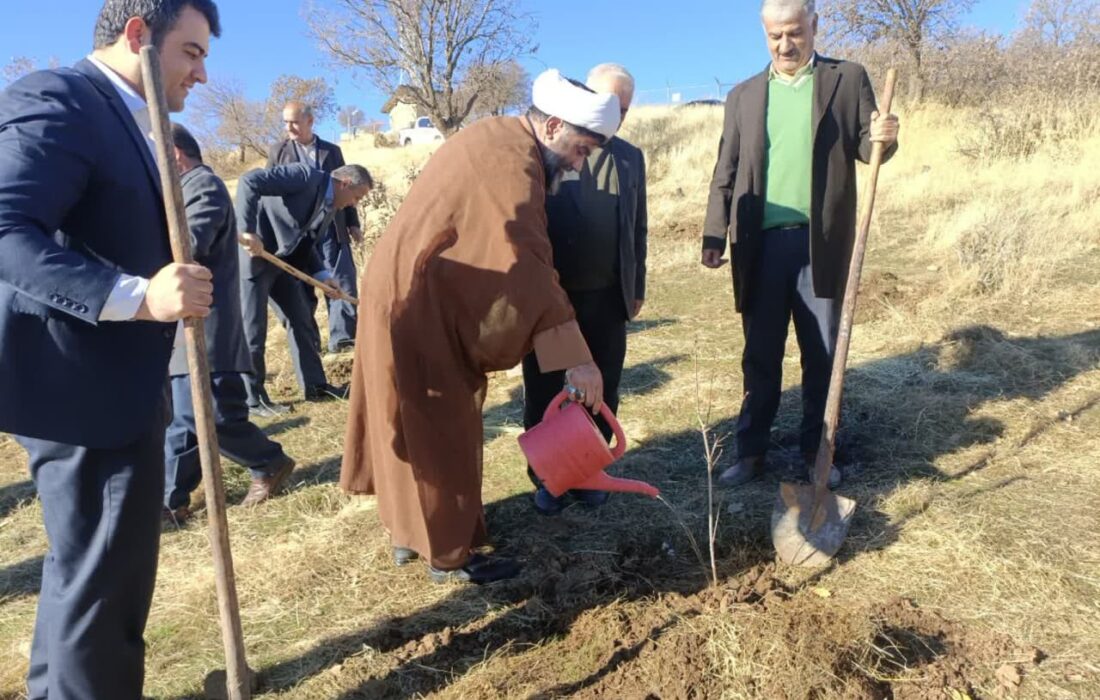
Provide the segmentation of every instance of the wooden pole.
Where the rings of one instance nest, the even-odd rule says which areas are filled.
[[[885,148],[883,143],[876,141],[873,145],[869,168],[869,176],[855,241],[843,300],[842,311],[825,410],[825,422],[822,440],[817,453],[813,477],[815,488],[814,506],[810,521],[812,530],[816,530],[825,519],[822,505],[828,492],[828,479],[834,458],[835,446],[846,367],[862,270],[872,218],[880,168],[883,160]],[[879,114],[884,116],[890,113],[897,77],[895,69],[888,69]]]
[[[227,666],[226,688],[228,700],[249,700],[251,679],[246,661],[228,530],[224,489],[216,431],[203,319],[185,320],[185,334],[203,482],[205,488],[210,540],[212,546],[220,621]],[[179,173],[176,167],[167,104],[157,51],[153,46],[141,48],[143,80],[153,128],[153,134],[172,251],[175,263],[193,264],[190,233],[186,218]]]

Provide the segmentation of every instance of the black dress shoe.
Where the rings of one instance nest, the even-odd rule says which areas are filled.
[[[329,350],[333,353],[339,353],[354,350],[355,346],[355,339],[343,339],[330,346]]]
[[[396,566],[404,566],[419,558],[419,554],[414,549],[394,545],[392,548],[393,559]]]
[[[289,413],[290,409],[285,406],[273,403],[267,396],[258,399],[256,404],[248,404],[249,416],[269,418],[276,417]]]
[[[458,569],[450,570],[442,570],[429,566],[429,574],[433,582],[441,584],[448,582],[467,582],[480,585],[513,578],[519,574],[522,568],[518,562],[512,559],[500,558],[492,558],[479,554],[473,554],[464,566]]]
[[[307,401],[323,401],[336,399],[347,400],[349,393],[349,385],[347,384],[337,386],[325,383],[313,386],[306,387],[304,394]]]

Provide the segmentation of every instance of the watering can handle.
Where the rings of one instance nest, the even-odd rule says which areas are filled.
[[[621,425],[606,403],[601,405],[600,413],[612,429],[615,439],[615,444],[611,451],[615,460],[619,459],[626,452],[627,440]],[[562,406],[569,398],[569,391],[563,390],[551,400],[542,420],[549,420]]]

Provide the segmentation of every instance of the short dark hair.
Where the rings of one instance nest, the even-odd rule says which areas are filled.
[[[196,139],[184,126],[173,122],[171,125],[172,137],[174,146],[190,159],[203,164],[203,159],[201,149]]]
[[[211,34],[215,37],[220,37],[221,31],[218,10],[214,0],[105,0],[97,19],[94,32],[94,49],[101,49],[114,44],[124,32],[126,23],[133,17],[141,17],[151,29],[153,44],[159,48],[165,35],[174,27],[184,8],[191,7],[202,14],[209,23]]]
[[[356,187],[365,186],[373,188],[374,184],[373,178],[367,168],[357,164],[348,164],[338,168],[332,172],[331,177]]]

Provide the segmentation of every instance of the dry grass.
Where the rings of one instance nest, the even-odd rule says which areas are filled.
[[[486,410],[485,496],[497,546],[528,561],[524,577],[512,584],[480,589],[429,586],[420,565],[395,571],[371,499],[347,499],[335,486],[346,414],[340,406],[296,403],[290,418],[265,425],[301,464],[288,495],[252,511],[229,511],[250,663],[263,670],[270,696],[291,698],[444,697],[874,697],[886,687],[895,697],[991,697],[1000,692],[995,671],[1012,662],[1025,674],[1016,698],[1100,697],[1100,513],[1094,504],[1100,489],[1100,311],[1097,306],[1100,176],[1090,164],[1100,153],[1096,137],[1044,143],[1027,159],[974,160],[958,151],[959,138],[976,137],[974,115],[931,109],[904,117],[903,151],[886,169],[852,354],[843,432],[851,480],[843,491],[860,505],[846,546],[832,568],[816,572],[761,569],[772,556],[766,532],[777,476],[724,495],[718,541],[720,587],[712,590],[675,518],[659,504],[623,496],[596,512],[571,508],[559,519],[536,518],[526,501],[529,488],[514,439],[521,427],[518,378],[494,377]],[[712,406],[716,438],[729,433],[740,400],[740,321],[732,312],[728,275],[699,269],[697,240],[722,110],[693,111],[637,110],[627,135],[646,148],[651,176],[651,283],[644,319],[632,329],[621,413],[633,446],[620,471],[658,484],[699,541],[706,537],[707,502],[696,406]],[[147,693],[162,698],[192,697],[207,672],[222,665],[206,534],[196,525],[164,535],[159,584],[149,625]],[[18,447],[0,437],[0,696],[21,689],[45,538]],[[428,152],[352,147],[345,151],[382,179],[395,202]],[[772,460],[781,474],[797,459],[798,362],[792,345]],[[297,402],[282,331],[271,332],[269,350],[276,399]],[[230,467],[229,499],[243,497],[247,477]],[[347,356],[328,359],[333,377],[347,371]],[[1036,666],[1027,657],[1033,645],[1047,657]],[[918,612],[896,601],[915,600]]]

